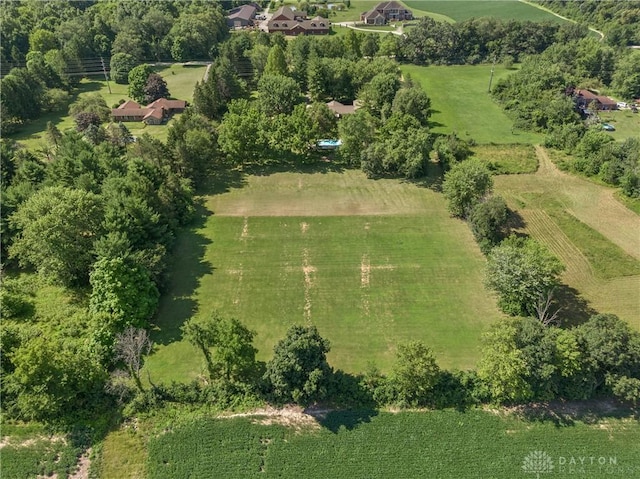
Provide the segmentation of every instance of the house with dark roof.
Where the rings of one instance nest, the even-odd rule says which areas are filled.
[[[616,110],[618,107],[616,101],[606,96],[597,94],[587,89],[577,89],[574,93],[574,98],[578,107],[581,108],[587,108],[592,110],[601,111]]]
[[[394,0],[386,2],[382,2],[377,5],[371,10],[361,14],[360,19],[364,23],[372,25],[383,25],[391,21],[404,21],[413,19],[412,11],[406,8],[398,2]]]
[[[144,107],[134,101],[129,100],[118,106],[118,108],[112,109],[112,117],[114,121],[121,122],[130,122],[141,121],[149,125],[158,125],[169,119],[175,113],[183,112],[186,107],[186,101],[180,100],[170,100],[161,98]]]
[[[254,25],[254,21],[257,9],[255,5],[251,4],[247,4],[230,10],[226,18],[228,27],[231,28],[240,29],[250,27]]]
[[[309,19],[306,17],[306,13],[297,10],[293,10],[289,7],[283,6],[276,11],[268,22],[267,25],[269,33],[280,32],[286,35],[298,36],[299,35],[321,35],[329,33],[331,22],[327,19],[319,16]]]

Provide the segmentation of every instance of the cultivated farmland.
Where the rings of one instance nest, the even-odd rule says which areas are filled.
[[[392,413],[371,411],[332,412],[315,420],[303,414],[229,419],[202,419],[150,438],[148,470],[150,478],[183,477],[200,477],[249,478],[253,477],[308,478],[348,477],[353,478],[412,478],[416,477],[451,478],[491,477],[508,479],[532,477],[529,470],[523,468],[525,458],[535,451],[545,451],[554,467],[552,478],[597,478],[615,474],[626,477],[636,477],[640,471],[640,429],[634,419],[605,419],[590,425],[577,421],[555,423],[551,420],[532,422],[482,411],[446,411]],[[571,458],[596,457],[595,464],[589,463],[570,468]]]
[[[407,0],[402,2],[414,11],[414,16],[422,16],[427,12],[432,12],[447,17],[456,22],[463,21],[471,18],[488,17],[493,17],[508,20],[543,22],[541,21],[564,22],[566,21],[550,13],[518,0]]]

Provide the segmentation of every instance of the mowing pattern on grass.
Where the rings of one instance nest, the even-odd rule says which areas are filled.
[[[258,359],[269,359],[275,344],[292,324],[313,322],[333,346],[328,358],[333,366],[352,372],[364,371],[369,361],[375,361],[380,368],[388,370],[393,361],[396,344],[402,340],[421,339],[432,347],[443,367],[473,368],[478,357],[480,332],[501,315],[482,285],[484,260],[464,222],[449,218],[442,196],[427,188],[394,180],[368,180],[361,172],[349,171],[343,173],[307,174],[282,173],[249,177],[245,188],[209,198],[214,214],[188,238],[180,240],[176,257],[181,259],[172,272],[172,285],[158,316],[157,350],[147,363],[154,380],[187,380],[198,374],[201,366],[200,355],[180,338],[179,327],[191,314],[208,315],[214,310],[238,319],[257,332]],[[355,212],[369,212],[365,215],[346,216]]]
[[[463,21],[471,18],[492,17],[508,20],[515,20],[540,22],[544,21],[557,22],[566,22],[566,21],[550,13],[526,4],[517,0],[407,0],[403,2],[410,8],[416,10],[415,15],[422,11],[432,12],[449,17],[455,21]]]
[[[513,129],[512,122],[506,115],[500,106],[492,100],[488,92],[489,79],[491,74],[491,65],[463,66],[430,66],[402,65],[401,70],[404,75],[410,74],[412,79],[420,84],[432,101],[433,114],[431,118],[431,129],[437,133],[447,133],[456,132],[463,140],[472,139],[481,144],[490,143],[500,144],[509,143],[536,144],[542,142],[542,135]],[[494,83],[512,72],[497,64],[494,75]]]
[[[149,444],[149,479],[173,477],[226,478],[276,477],[283,478],[412,478],[417,477],[456,478],[488,477],[509,479],[531,477],[522,467],[525,459],[532,451],[545,451],[552,459],[554,466],[552,478],[597,478],[612,475],[637,478],[640,473],[640,430],[636,421],[608,419],[594,425],[575,422],[569,427],[559,427],[551,421],[529,422],[480,411],[436,411],[423,413],[407,412],[395,414],[370,411],[331,412],[318,420],[322,428],[287,428],[281,425],[249,418],[221,419],[204,419],[151,438]],[[585,463],[570,467],[571,458],[579,461],[579,457],[587,458]],[[606,458],[603,466],[599,458]],[[596,457],[594,464],[589,457]]]
[[[543,148],[537,147],[540,166],[536,175],[499,176],[495,178],[495,191],[506,198],[509,204],[523,219],[522,230],[545,243],[560,258],[567,268],[562,278],[565,283],[579,292],[592,308],[601,312],[614,313],[625,319],[636,329],[640,329],[640,217],[614,199],[614,189],[559,171],[551,161]]]

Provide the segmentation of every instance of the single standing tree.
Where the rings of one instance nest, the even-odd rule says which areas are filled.
[[[519,238],[515,236],[510,236],[499,245],[493,248],[488,256],[486,285],[498,293],[498,304],[501,310],[508,314],[526,316],[535,315],[539,299],[559,283],[559,275],[564,268],[561,262],[545,247],[531,238]]]
[[[145,392],[140,378],[140,371],[143,365],[143,356],[148,355],[152,347],[152,342],[147,331],[148,330],[129,327],[116,336],[116,340],[114,345],[115,359],[123,362],[127,369],[128,374],[134,381],[140,392]]]
[[[402,88],[398,90],[393,100],[392,109],[392,113],[402,113],[411,115],[419,121],[422,126],[428,126],[428,120],[431,114],[431,101],[424,90],[418,86],[408,88]]]
[[[137,102],[142,103],[145,99],[145,86],[146,86],[148,77],[154,72],[151,66],[147,64],[141,64],[132,69],[129,73],[128,78],[128,95]]]
[[[400,402],[410,406],[426,406],[429,402],[429,396],[439,377],[440,371],[432,351],[420,341],[412,341],[398,345],[396,356],[396,363],[393,370],[392,381],[396,389]]]
[[[283,49],[277,44],[270,48],[264,71],[264,75],[281,75],[286,76],[288,73],[288,68],[286,60]]]
[[[491,191],[493,184],[490,172],[483,163],[475,159],[471,159],[455,165],[445,176],[442,188],[444,196],[448,201],[448,207],[451,214],[456,217],[465,217],[478,201]]]
[[[255,333],[244,326],[241,322],[234,318],[223,318],[216,313],[205,319],[192,318],[183,325],[182,330],[185,339],[202,352],[205,360],[210,377],[212,381],[221,376],[227,381],[245,382],[251,379],[256,369],[255,355],[257,351],[252,344]]]
[[[117,53],[112,56],[110,64],[110,75],[112,80],[119,84],[127,84],[130,71],[136,66],[136,60],[132,55],[125,53]]]
[[[267,370],[264,377],[269,386],[271,393],[276,400],[283,402],[293,401],[297,403],[304,404],[323,398],[326,393],[326,389],[331,373],[331,369],[327,362],[326,355],[330,349],[329,341],[322,338],[315,326],[292,326],[287,332],[286,337],[278,342],[274,349],[274,356],[267,364]]]
[[[472,231],[483,253],[487,254],[491,248],[500,242],[505,236],[508,217],[508,208],[503,198],[499,196],[493,196],[484,201],[477,203],[472,209],[468,217],[468,220]]]
[[[492,400],[500,403],[519,402],[528,400],[532,394],[531,388],[526,379],[530,371],[522,351],[516,345],[517,329],[517,319],[505,319],[491,327],[490,331],[483,335],[483,353],[478,366],[478,376],[488,388],[488,393]]]
[[[261,111],[268,116],[274,116],[278,114],[290,114],[295,106],[302,101],[300,89],[297,83],[292,78],[281,75],[266,75],[265,73],[258,83],[258,105]]]
[[[167,85],[166,81],[160,75],[156,73],[151,73],[148,77],[144,89],[144,101],[148,104],[160,98],[167,98],[170,94]]]

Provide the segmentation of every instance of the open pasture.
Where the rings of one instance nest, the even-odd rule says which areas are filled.
[[[590,425],[576,420],[560,426],[550,420],[533,422],[477,410],[463,412],[443,411],[390,413],[370,411],[336,411],[316,418],[299,413],[282,416],[260,416],[239,418],[201,419],[152,437],[149,442],[148,478],[152,479],[169,477],[280,478],[404,478],[431,477],[441,479],[483,477],[511,479],[533,477],[532,469],[523,469],[525,458],[535,451],[546,452],[554,467],[548,477],[563,478],[637,477],[640,472],[640,429],[634,419],[604,419]],[[571,459],[578,461],[580,456],[587,459],[582,465],[570,466]]]
[[[432,348],[443,367],[472,368],[479,357],[480,333],[499,316],[494,298],[485,291],[482,283],[484,260],[466,224],[449,217],[442,196],[426,187],[394,180],[369,180],[360,172],[351,170],[340,173],[278,173],[262,176],[247,176],[245,186],[208,198],[208,209],[213,213],[206,222],[179,239],[170,290],[163,298],[157,320],[156,351],[146,363],[154,379],[187,381],[201,372],[202,359],[195,349],[180,338],[179,326],[192,315],[208,315],[215,310],[235,317],[257,332],[255,343],[261,360],[270,359],[274,344],[283,337],[289,325],[314,323],[333,346],[328,359],[333,366],[352,372],[363,372],[370,361],[387,372],[391,368],[397,342],[420,339]]]
[[[454,132],[463,139],[472,139],[481,144],[489,143],[502,144],[516,143],[533,144],[542,142],[542,135],[513,129],[513,124],[498,103],[494,102],[488,92],[489,81],[491,76],[491,65],[461,66],[429,66],[401,65],[402,75],[410,75],[412,79],[420,84],[432,101],[431,127],[433,132],[446,134]],[[493,85],[499,79],[507,76],[513,71],[496,64],[493,80]]]

